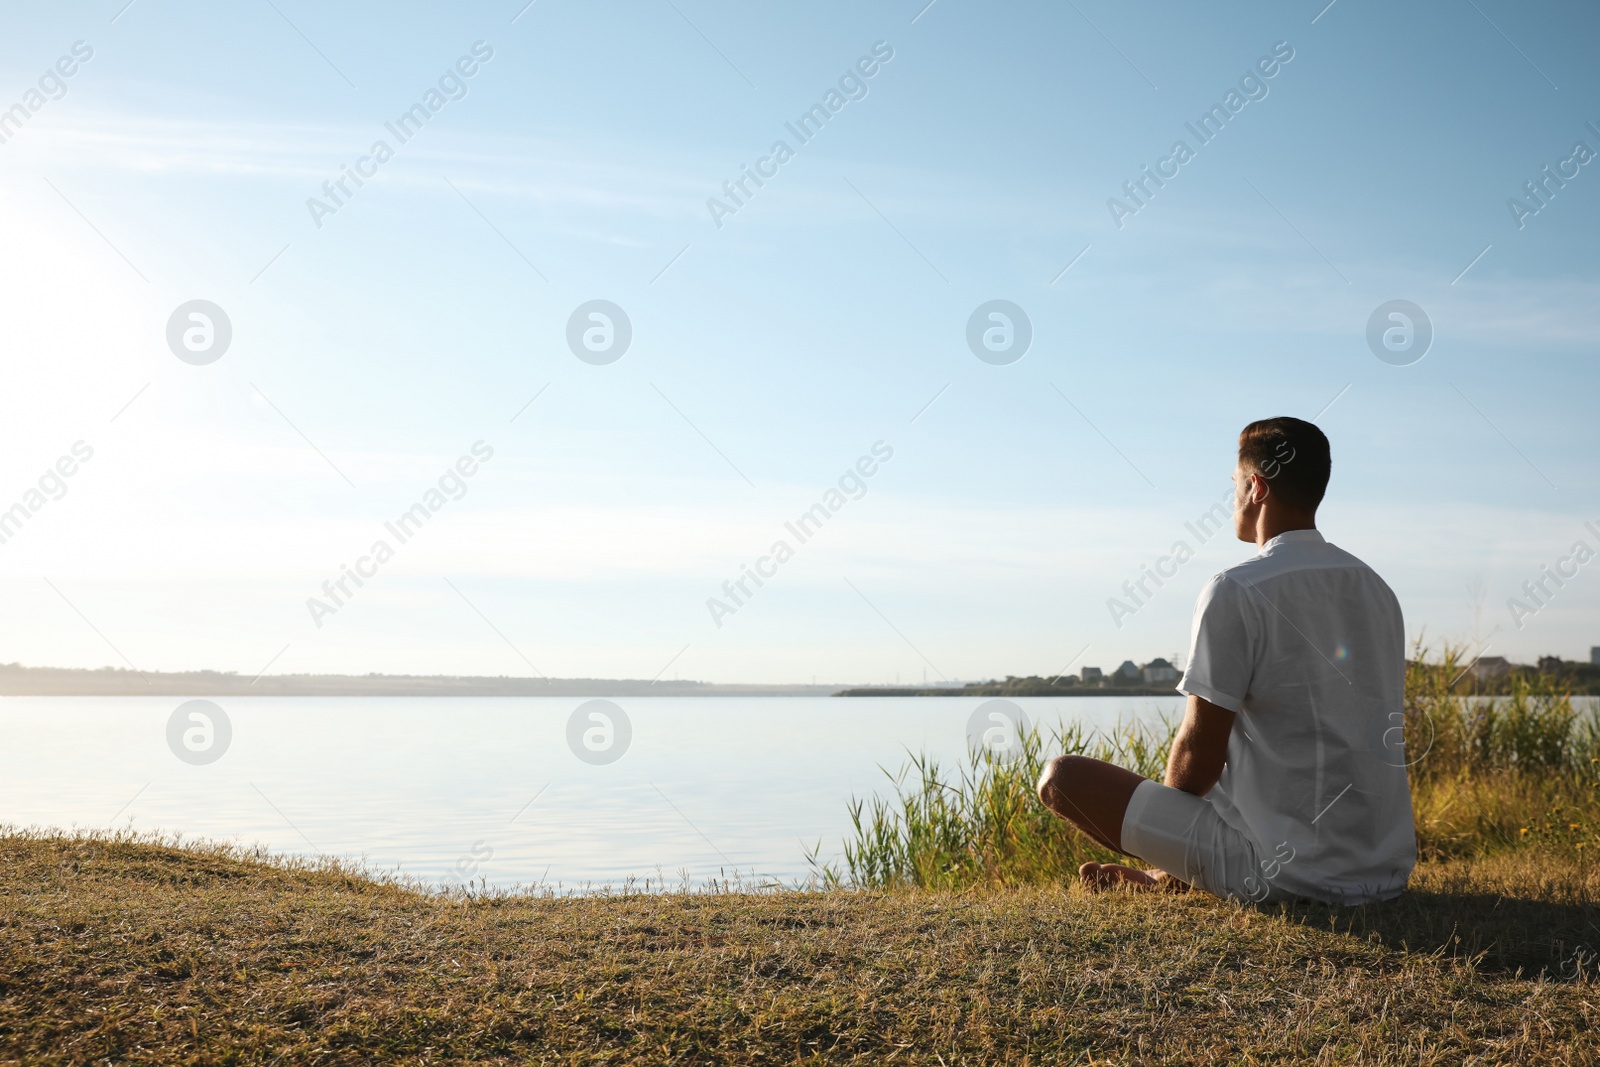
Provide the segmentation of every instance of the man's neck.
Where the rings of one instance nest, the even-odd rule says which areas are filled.
[[[1283,533],[1304,529],[1316,530],[1314,517],[1302,514],[1270,515],[1263,512],[1258,519],[1256,525],[1256,543],[1259,550],[1264,550],[1267,543]]]

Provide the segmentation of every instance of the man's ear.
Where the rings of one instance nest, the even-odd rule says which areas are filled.
[[[1251,481],[1250,494],[1250,501],[1258,505],[1264,503],[1270,493],[1270,484],[1267,478],[1258,472],[1252,472],[1249,476]]]

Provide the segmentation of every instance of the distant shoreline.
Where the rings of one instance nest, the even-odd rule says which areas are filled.
[[[660,697],[832,696],[844,688],[839,684],[723,684],[695,681],[628,679],[560,679],[426,675],[323,675],[301,674],[265,675],[254,678],[227,672],[143,672],[120,668],[81,669],[28,667],[14,664],[0,664],[0,696],[159,696],[214,697],[264,696],[277,697],[377,696]]]
[[[720,683],[686,680],[551,678],[500,676],[281,674],[254,677],[218,671],[161,672],[105,667],[96,669],[35,667],[0,663],[0,697],[52,696],[275,697],[828,697],[1078,698],[1087,697],[1156,698],[1182,696],[1172,685],[1126,685],[1084,684],[1075,679],[1031,677],[967,683],[961,686]],[[1600,666],[1567,662],[1557,684],[1571,695],[1600,695]],[[1538,668],[1514,664],[1505,674],[1484,680],[1461,679],[1480,695],[1505,695],[1516,681],[1539,677]]]
[[[977,683],[958,688],[872,686],[847,688],[836,693],[840,697],[1045,697],[1079,698],[1086,697],[1181,697],[1180,693],[1170,686],[1104,687],[1076,686],[1020,691],[1003,683]]]

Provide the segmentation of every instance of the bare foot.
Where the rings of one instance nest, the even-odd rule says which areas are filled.
[[[1081,882],[1091,893],[1120,888],[1136,891],[1187,889],[1185,884],[1160,869],[1142,870],[1119,864],[1103,864],[1091,862],[1082,865],[1079,872]]]

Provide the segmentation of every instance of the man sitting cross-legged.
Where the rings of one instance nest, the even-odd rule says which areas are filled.
[[[1404,889],[1417,855],[1403,737],[1404,632],[1399,604],[1388,586],[1364,563],[1325,541],[1313,523],[1332,469],[1327,439],[1315,425],[1287,417],[1253,422],[1240,435],[1233,520],[1239,540],[1256,543],[1259,554],[1214,576],[1198,596],[1188,666],[1177,689],[1188,697],[1162,784],[1106,762],[1066,754],[1050,761],[1037,784],[1042,802],[1104,846],[1154,865],[1149,871],[1118,864],[1084,863],[1079,876],[1086,887],[1183,888],[1191,885],[1222,897],[1258,902],[1301,897],[1345,905],[1392,898]]]

